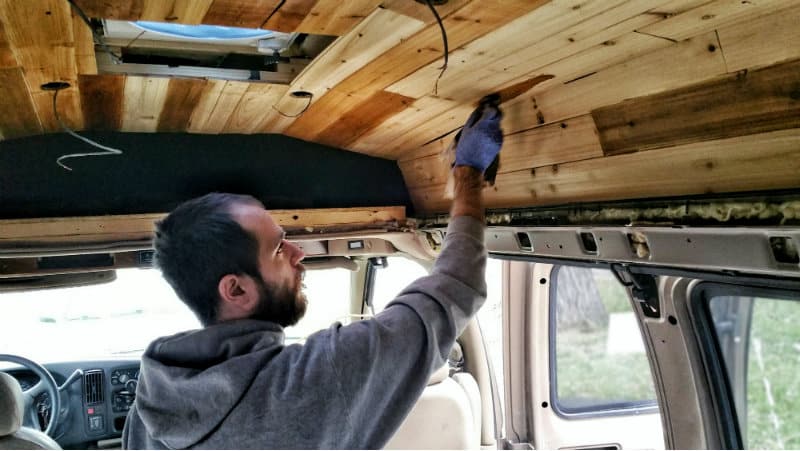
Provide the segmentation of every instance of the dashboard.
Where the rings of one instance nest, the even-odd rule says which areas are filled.
[[[138,360],[119,359],[94,361],[53,363],[43,365],[52,375],[59,387],[78,369],[84,374],[61,392],[61,421],[54,435],[54,439],[64,448],[92,448],[99,444],[113,447],[113,442],[121,437],[127,414],[134,400],[139,373],[140,364]],[[27,390],[39,382],[39,378],[32,372],[19,366],[2,370],[15,378],[20,384],[23,390]],[[45,392],[36,397],[35,403],[40,422],[44,428],[52,415],[49,395]]]

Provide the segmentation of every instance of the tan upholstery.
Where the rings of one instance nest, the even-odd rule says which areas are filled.
[[[55,441],[42,432],[22,426],[24,411],[24,406],[22,390],[17,380],[4,372],[0,372],[0,449],[19,449],[24,450],[47,449],[62,449]]]
[[[477,384],[471,375],[464,373],[456,374],[457,378],[449,377],[449,368],[446,364],[442,369],[434,373],[428,385],[408,416],[384,449],[480,449],[480,399]]]

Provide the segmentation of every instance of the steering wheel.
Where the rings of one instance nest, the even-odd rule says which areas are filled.
[[[44,433],[53,438],[58,423],[61,411],[61,401],[58,387],[52,375],[46,368],[35,362],[19,356],[7,354],[0,354],[0,361],[11,362],[22,366],[37,375],[40,379],[38,383],[23,392],[24,408],[24,419],[23,424],[28,427],[34,428],[38,431],[41,430],[41,424],[38,417],[37,408],[35,401],[38,396],[45,392],[49,395],[51,406],[51,412],[49,421]]]

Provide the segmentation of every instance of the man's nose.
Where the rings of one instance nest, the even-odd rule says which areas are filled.
[[[301,248],[296,244],[291,242],[287,242],[291,249],[291,257],[290,261],[293,266],[297,264],[305,258],[305,254]]]

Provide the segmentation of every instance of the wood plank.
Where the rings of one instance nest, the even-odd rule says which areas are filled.
[[[594,122],[589,114],[577,118],[506,136],[500,155],[499,173],[513,172],[538,167],[603,157],[603,152]],[[398,161],[408,188],[414,188],[445,183],[450,171],[450,157],[442,154],[446,144],[435,146],[426,146],[431,154],[412,160],[402,160]]]
[[[42,128],[37,115],[21,69],[17,68],[0,69],[0,110],[7,113],[0,115],[0,131],[6,139],[11,139],[41,133]]]
[[[685,85],[711,79],[726,73],[724,59],[718,49],[717,35],[713,32],[672,45],[666,40],[641,35],[637,38],[656,45],[665,45],[654,41],[665,41],[667,46],[656,51],[593,73],[588,76],[547,89],[537,86],[530,92],[504,105],[503,129],[507,134],[536,126],[586,114],[596,108],[620,102],[626,99],[652,94],[678,88]]]
[[[231,115],[223,131],[225,133],[239,133],[250,134],[259,132],[272,117],[278,113],[272,108],[276,103],[286,92],[289,86],[283,85],[260,83],[250,83]]]
[[[166,213],[94,216],[86,217],[45,218],[0,220],[0,227],[3,231],[0,242],[34,242],[38,241],[81,242],[109,242],[121,237],[128,239],[150,239],[154,231],[154,224],[165,217]],[[406,219],[405,206],[379,206],[352,208],[289,210],[268,210],[276,223],[290,231],[302,231],[307,227],[315,228],[337,226],[363,226],[367,228],[372,225],[393,222],[404,223]]]
[[[156,132],[160,115],[164,105],[169,84],[169,78],[127,76],[125,81],[122,125],[121,130],[128,132]]]
[[[312,10],[318,0],[295,0],[290,2],[286,2],[281,8],[277,10],[269,21],[264,24],[262,28],[278,31],[287,32],[292,32],[296,31]]]
[[[382,0],[318,0],[302,22],[298,26],[296,31],[304,33],[340,36],[347,34],[357,25],[375,11]]]
[[[78,79],[81,95],[81,106],[83,110],[84,125],[87,130],[116,131],[122,127],[122,107],[125,94],[125,75],[79,75]]]
[[[387,154],[389,158],[404,159],[404,155],[413,151],[431,141],[435,140],[443,135],[447,135],[448,143],[455,136],[455,132],[458,128],[462,127],[474,109],[474,105],[464,104],[460,104],[454,108],[451,109],[432,120],[423,124],[419,124],[410,132],[400,137],[393,143],[391,152]]]
[[[88,17],[121,20],[135,21],[141,18],[144,5],[144,0],[116,0],[112,1],[104,0],[74,0],[75,2]]]
[[[591,111],[598,128],[603,148],[607,155],[671,146],[699,141],[725,138],[800,127],[800,59],[754,71],[732,75],[719,79],[659,94],[633,99]]]
[[[77,74],[87,74],[92,75],[97,74],[97,66],[95,53],[93,36],[90,29],[76,13],[72,10],[71,14],[73,31],[75,46],[75,54],[77,70]]]
[[[421,2],[402,0],[385,0],[381,3],[381,7],[422,21],[428,24],[436,23],[436,19],[425,2]],[[445,17],[467,4],[471,0],[449,0],[443,5],[434,5],[440,17]]]
[[[3,25],[2,20],[0,20],[0,69],[18,67],[18,64],[6,36]]]
[[[200,24],[210,8],[214,0],[144,0],[141,13],[139,20],[166,22],[189,24]]]
[[[203,93],[207,81],[203,79],[185,79],[173,78],[169,80],[166,98],[159,117],[157,131],[160,132],[181,132],[186,131],[189,121],[194,110],[198,104]]]
[[[638,31],[643,33],[679,41],[708,32],[722,26],[736,22],[744,22],[796,4],[796,0],[765,0],[753,1],[731,0],[716,0],[674,16],[668,19],[652,25],[644,27]]]
[[[800,5],[756,19],[735,25],[723,27],[717,30],[721,47],[729,72],[773,64],[781,61],[800,57]]]
[[[484,197],[488,208],[566,204],[566,203],[651,198],[674,196],[800,188],[800,129],[794,129],[720,140],[702,142],[644,152],[606,157],[539,168],[499,174],[495,186],[484,190]],[[428,213],[448,211],[450,201],[442,197],[444,185],[436,185],[409,190],[417,211]]]
[[[262,24],[279,3],[279,0],[253,0],[245,2],[238,0],[214,0],[203,19],[203,24],[221,25],[245,28],[260,28]]]
[[[418,31],[425,26],[422,22],[388,10],[378,9],[349,33],[339,38],[327,48],[293,80],[288,92],[303,91],[313,93],[312,104],[323,98],[324,95],[348,77],[388,50],[414,35]],[[276,107],[287,114],[297,111],[297,100],[288,94],[278,102]],[[285,127],[294,121],[290,121],[283,124]],[[316,132],[320,132],[325,129],[320,127]],[[334,121],[328,121],[328,126]]]
[[[83,113],[81,105],[81,95],[76,86],[59,91],[57,102],[58,116],[65,125],[74,130],[81,130],[85,128]],[[32,100],[44,132],[60,132],[64,129],[57,119],[53,110],[53,92],[43,91],[38,90],[31,93]]]
[[[209,81],[193,114],[188,128],[189,132],[216,134],[221,133],[249,86],[247,82],[216,80]]]
[[[352,143],[349,148],[365,154],[387,158],[393,158],[399,150],[397,145],[404,136],[415,133],[415,128],[420,124],[426,124],[438,118],[442,115],[458,106],[456,102],[431,96],[425,96],[416,100],[406,109],[390,117]]]
[[[383,89],[430,63],[441,58],[442,46],[440,31],[438,25],[430,25],[379,56],[336,86],[337,96],[331,95],[332,90],[313,105],[284,132],[288,135],[302,139],[311,140],[341,116],[375,92]],[[545,1],[502,0],[485,0],[471,2],[443,20],[447,31],[450,48],[457,48],[541,6]]]
[[[349,111],[317,137],[317,142],[340,148],[348,148],[350,144],[388,118],[401,111],[407,109],[414,99],[385,91],[379,91],[355,108]]]

